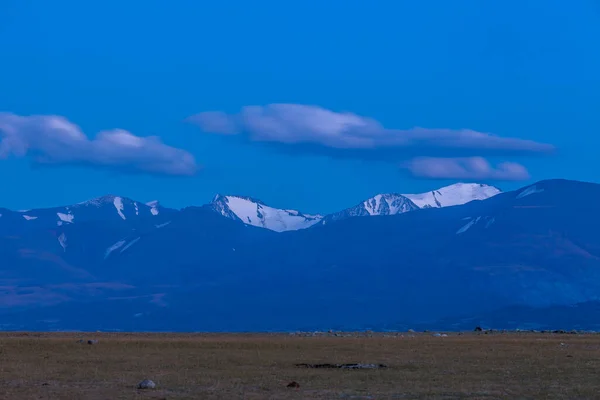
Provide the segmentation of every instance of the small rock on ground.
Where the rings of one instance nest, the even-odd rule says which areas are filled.
[[[138,389],[152,389],[156,388],[156,385],[152,380],[146,379],[144,380],[138,384]]]

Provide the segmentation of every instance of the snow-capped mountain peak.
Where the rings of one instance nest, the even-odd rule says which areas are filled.
[[[111,220],[120,221],[126,223],[132,222],[144,217],[150,217],[158,215],[160,210],[166,210],[159,206],[158,202],[150,202],[153,204],[145,204],[123,197],[112,195],[106,195],[72,205],[15,212],[23,218],[23,220],[40,225],[47,226],[63,226],[63,225],[95,220]]]
[[[106,218],[118,218],[125,221],[134,220],[147,216],[158,216],[163,211],[172,211],[161,206],[158,200],[156,200],[145,203],[136,201],[128,198],[112,195],[106,195],[72,206],[71,210],[82,209],[86,209],[90,212],[95,209],[104,214]]]
[[[119,196],[111,195],[113,194],[107,194],[109,195],[105,195],[91,199],[75,204],[75,206],[89,206],[100,207],[107,204],[112,203],[118,198],[121,199]],[[128,200],[130,199],[125,199]]]
[[[325,216],[306,214],[296,210],[271,207],[259,200],[250,197],[230,195],[217,195],[207,207],[227,218],[278,232],[308,228],[316,224],[360,216],[383,216],[400,214],[423,208],[443,207],[463,204],[475,200],[483,200],[501,193],[499,189],[489,185],[470,183],[459,183],[428,192],[415,194],[382,193],[363,201],[351,208]],[[162,207],[158,201],[138,202],[128,198],[110,194],[72,205],[60,207],[10,212],[11,217],[16,216],[18,221],[31,228],[44,226],[49,227],[63,226],[88,221],[110,221],[131,226],[144,218],[154,218],[152,223],[158,227],[168,222],[168,217],[173,210]]]
[[[300,211],[274,208],[269,206],[258,200],[249,197],[241,196],[231,196],[217,195],[209,205],[213,210],[228,218],[241,221],[246,224],[264,228],[279,232],[290,230],[295,230],[307,228],[319,222],[323,217],[319,215],[302,214]]]
[[[420,208],[436,208],[452,206],[464,204],[474,200],[484,200],[501,193],[501,190],[493,186],[475,183],[457,183],[433,191],[417,194],[406,194],[404,195]]]
[[[437,208],[464,204],[474,200],[483,200],[494,196],[502,192],[498,188],[484,184],[470,183],[458,183],[425,193],[415,194],[384,193],[374,196],[350,208],[324,216],[303,214],[295,210],[279,209],[268,206],[259,200],[243,196],[229,196],[217,195],[209,205],[215,211],[227,218],[241,221],[246,224],[269,229],[278,232],[308,228],[320,222],[324,224],[329,222],[353,217],[368,216],[383,216],[400,214],[424,208]]]
[[[419,208],[409,199],[403,195],[395,193],[389,194],[379,194],[362,202],[355,206],[345,210],[332,214],[325,217],[323,223],[352,217],[363,216],[372,216],[395,215],[415,210]]]
[[[368,200],[363,203],[366,211],[371,215],[393,215],[414,210],[415,208],[411,201],[404,196],[399,194],[391,193],[393,194],[379,194]]]
[[[107,195],[89,200],[70,207],[73,209],[85,209],[94,208],[102,210],[107,213],[109,212],[114,212],[117,216],[123,220],[127,220],[128,217],[139,216],[140,207],[139,203],[130,199],[113,195]]]

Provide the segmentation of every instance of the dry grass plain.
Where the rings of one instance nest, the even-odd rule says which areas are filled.
[[[510,334],[474,335],[435,337],[426,334],[398,337],[298,337],[286,335],[268,335],[148,334],[0,333],[0,399],[37,399],[290,399],[600,399],[600,335]],[[384,370],[299,369],[294,363],[357,362],[388,364],[389,368]],[[155,381],[158,389],[140,392],[135,386],[145,377]],[[96,345],[78,344],[77,339],[99,339]],[[291,380],[300,383],[299,390],[285,388]]]

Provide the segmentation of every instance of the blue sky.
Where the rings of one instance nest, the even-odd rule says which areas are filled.
[[[346,207],[379,192],[414,192],[427,190],[460,180],[488,182],[509,190],[536,180],[558,177],[599,182],[600,108],[600,5],[596,0],[508,0],[490,3],[478,0],[434,1],[240,1],[129,1],[5,0],[0,3],[0,150],[0,175],[4,184],[0,206],[16,209],[68,204],[112,192],[146,202],[158,198],[164,205],[176,207],[207,202],[217,193],[251,195],[275,206],[325,213]],[[215,121],[233,128],[229,133],[215,127]],[[409,136],[410,143],[399,142]]]

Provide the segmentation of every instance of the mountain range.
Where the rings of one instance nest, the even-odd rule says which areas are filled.
[[[570,307],[589,311],[600,299],[600,236],[596,229],[600,216],[596,203],[600,198],[600,184],[563,180],[547,180],[507,193],[489,185],[460,183],[423,194],[379,194],[341,212],[324,215],[305,214],[299,211],[272,207],[250,197],[217,195],[210,204],[177,210],[112,195],[69,206],[22,211],[0,210],[0,329],[202,330],[207,331],[334,329],[399,329],[417,326],[452,328],[463,322],[507,326],[551,326],[565,322],[565,318],[554,320],[542,311]],[[590,329],[600,323],[580,312],[581,320],[569,320],[570,325]]]
[[[464,204],[471,201],[487,199],[501,192],[498,188],[482,184],[466,183],[458,183],[429,192],[418,194],[401,194],[395,193],[379,194],[347,209],[327,215],[318,215],[306,214],[295,210],[279,209],[268,206],[259,200],[241,196],[227,196],[217,195],[209,206],[221,215],[231,219],[238,220],[249,225],[266,228],[278,232],[308,228],[319,223],[324,224],[328,222],[359,216],[377,216],[394,215],[425,208],[438,208]]]

